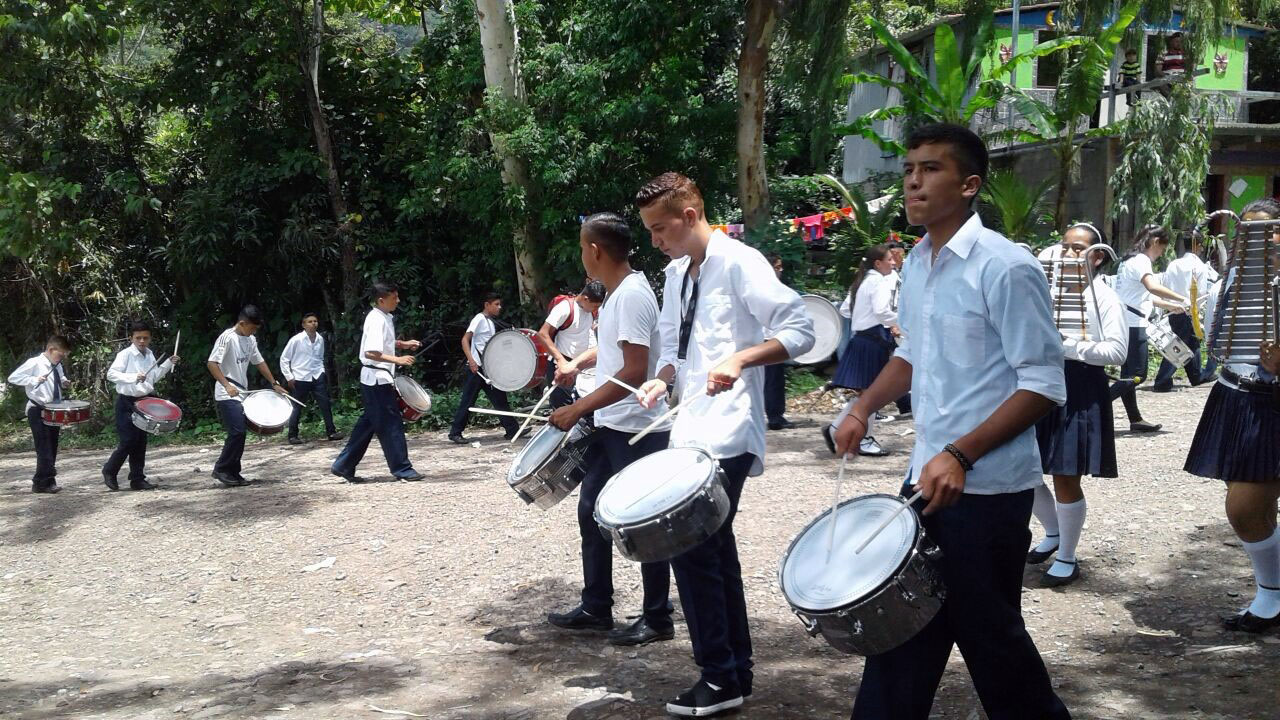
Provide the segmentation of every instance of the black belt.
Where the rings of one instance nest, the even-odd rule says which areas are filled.
[[[1244,391],[1257,394],[1273,395],[1280,399],[1280,382],[1267,382],[1243,377],[1223,366],[1220,372],[1223,379]]]

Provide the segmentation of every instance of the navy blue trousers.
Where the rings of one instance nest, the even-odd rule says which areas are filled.
[[[718,461],[725,475],[725,486],[730,502],[730,513],[721,528],[707,540],[673,559],[671,563],[692,642],[695,661],[701,669],[701,678],[718,686],[741,689],[745,693],[750,691],[752,680],[752,650],[739,560],[732,526],[745,480],[754,460],[754,455],[745,454]]]
[[[602,533],[594,518],[595,503],[604,486],[612,476],[640,458],[667,447],[669,440],[669,432],[653,432],[634,446],[627,445],[633,434],[601,427],[593,433],[591,446],[588,451],[587,472],[579,488],[578,521],[580,529],[584,584],[581,596],[583,609],[595,617],[611,617],[613,601],[613,544]],[[671,629],[673,607],[669,599],[670,581],[669,562],[640,563],[643,592],[643,615],[655,630]]]
[[[510,410],[506,393],[498,390],[484,382],[477,373],[469,371],[464,382],[458,408],[455,413],[449,435],[454,436],[461,435],[466,426],[469,415],[469,409],[473,404],[482,388],[495,410]],[[514,418],[503,416],[498,416],[500,424],[509,435],[518,431],[519,425]]]
[[[36,455],[36,469],[32,479],[33,487],[40,488],[48,487],[56,484],[56,460],[60,431],[60,427],[48,426],[43,423],[41,407],[33,407],[27,410],[27,419],[33,438]]]
[[[374,436],[378,436],[389,470],[397,477],[412,476],[415,472],[409,460],[403,420],[397,401],[398,395],[392,384],[366,385],[362,383],[360,388],[364,409],[353,429],[346,445],[332,465],[333,472],[345,475],[354,473]]]
[[[1195,336],[1190,317],[1185,314],[1175,314],[1169,316],[1171,330],[1191,349],[1193,353],[1191,358],[1185,367],[1186,374],[1190,384],[1194,386],[1203,382],[1204,375],[1201,368],[1200,345],[1200,339]],[[1153,389],[1158,391],[1172,389],[1174,376],[1178,368],[1166,359],[1162,359],[1153,383]]]
[[[294,381],[293,386],[290,390],[291,395],[301,402],[308,402],[309,398],[314,396],[323,418],[326,430],[326,434],[331,435],[336,432],[331,410],[331,404],[327,382],[327,376],[323,373],[311,381]],[[289,437],[295,438],[299,436],[299,423],[302,409],[294,404],[288,430]]]
[[[1149,356],[1149,345],[1147,339],[1147,332],[1145,328],[1129,327],[1129,337],[1128,354],[1120,370],[1122,379],[1111,384],[1110,395],[1112,401],[1118,398],[1122,400],[1129,422],[1135,422],[1142,420],[1136,397],[1136,386],[1146,379]]]
[[[138,398],[117,394],[114,410],[114,417],[118,438],[117,446],[103,467],[103,472],[110,477],[116,477],[127,458],[130,469],[128,477],[131,482],[145,480],[145,458],[148,438],[147,433],[135,426],[132,421],[132,414]]]
[[[221,453],[214,466],[215,471],[229,474],[236,478],[240,475],[242,458],[246,440],[246,428],[243,404],[240,400],[231,399],[217,401],[218,415],[227,433]]]
[[[1071,716],[1052,688],[1046,668],[1024,625],[1020,607],[1023,571],[1031,535],[1029,528],[1033,490],[992,495],[964,494],[958,503],[922,519],[927,532],[942,551],[941,570],[948,594],[940,611],[920,633],[892,651],[867,658],[852,715],[853,720],[927,720],[953,645],[958,646],[989,720],[1062,720]]]
[[[554,386],[554,378],[556,370],[556,364],[553,359],[549,365],[545,378],[548,386],[553,388],[548,401],[550,408],[554,410],[574,403],[574,390],[573,386],[568,387]],[[566,358],[566,360],[572,360],[572,358]]]
[[[786,390],[785,386],[786,368],[785,364],[780,363],[765,366],[764,401],[767,420],[771,422],[777,422],[785,419],[785,408]]]

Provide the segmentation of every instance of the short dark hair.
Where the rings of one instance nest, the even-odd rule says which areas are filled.
[[[244,306],[240,311],[238,315],[238,321],[247,322],[254,325],[259,326],[263,325],[263,320],[261,312],[255,305],[250,304]]]
[[[598,281],[592,280],[586,284],[581,294],[590,302],[602,303],[604,301],[606,290],[603,284]]]
[[[374,300],[381,300],[391,295],[399,292],[398,287],[393,283],[386,281],[375,281],[371,287],[371,293]]]
[[[607,212],[591,214],[583,222],[582,227],[587,233],[593,243],[601,247],[616,263],[626,261],[633,247],[633,236],[629,224],[618,214]]]
[[[315,317],[318,322],[319,317],[317,313],[312,311],[306,311],[301,316],[301,322],[305,322],[309,317]]]
[[[1270,219],[1280,219],[1280,202],[1273,198],[1265,197],[1253,201],[1247,204],[1240,213],[1241,217],[1247,214],[1254,213],[1264,213],[1270,216]]]
[[[908,150],[913,150],[925,144],[944,144],[949,146],[960,170],[967,176],[976,175],[985,182],[989,167],[989,155],[984,141],[976,134],[965,126],[947,123],[933,123],[920,126],[909,132],[906,145]]]
[[[136,320],[129,323],[128,328],[128,332],[130,336],[139,332],[151,332],[151,327],[145,320]]]
[[[635,197],[637,207],[643,209],[661,201],[667,209],[676,214],[682,213],[684,208],[693,206],[698,212],[700,217],[705,217],[704,200],[699,188],[693,180],[677,172],[666,172],[652,179],[640,188]]]
[[[70,352],[71,346],[69,340],[64,335],[58,334],[54,334],[49,337],[46,343],[46,349],[53,348],[61,351],[65,353]]]
[[[502,295],[496,291],[490,290],[482,294],[481,301],[482,306],[494,301],[502,299]]]

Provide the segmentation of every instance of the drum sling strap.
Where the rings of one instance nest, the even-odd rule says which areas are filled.
[[[682,307],[682,317],[679,330],[678,359],[682,361],[686,359],[698,300],[700,276],[692,280],[692,288],[688,300],[688,306],[684,308],[685,298],[685,293],[689,286],[689,270],[683,275],[680,298]]]

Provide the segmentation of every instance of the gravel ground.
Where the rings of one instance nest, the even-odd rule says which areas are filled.
[[[551,718],[630,720],[664,717],[661,703],[695,678],[684,622],[678,617],[677,640],[633,650],[611,649],[599,635],[570,635],[546,625],[545,613],[573,606],[581,580],[573,499],[545,512],[521,503],[503,480],[512,456],[497,434],[481,435],[480,447],[454,446],[434,434],[410,437],[411,456],[429,480],[413,484],[390,481],[375,445],[361,470],[384,481],[349,487],[326,473],[338,446],[320,441],[292,448],[280,436],[250,445],[245,456],[250,487],[224,489],[207,476],[218,448],[165,448],[151,454],[149,471],[163,491],[107,494],[99,482],[103,452],[65,452],[59,462],[64,493],[47,497],[28,493],[32,454],[0,455],[0,716],[16,718]],[[1029,568],[1023,602],[1027,621],[1060,692],[1077,718],[1280,718],[1280,634],[1258,637],[1221,631],[1217,617],[1246,603],[1253,593],[1247,559],[1223,517],[1221,483],[1189,477],[1180,470],[1207,388],[1140,397],[1148,418],[1166,424],[1159,435],[1119,435],[1122,480],[1085,482],[1092,510],[1080,551],[1084,580],[1063,590],[1038,589],[1039,569]],[[863,663],[805,635],[776,587],[777,564],[790,539],[830,501],[836,465],[816,436],[824,400],[809,398],[794,430],[770,433],[769,469],[747,483],[736,523],[756,650],[756,691],[739,718],[846,718]],[[893,491],[906,463],[908,421],[878,428],[891,457],[859,460],[846,480],[846,496]],[[984,717],[957,652],[934,705],[937,718]],[[639,569],[617,559],[618,620],[639,605]]]

